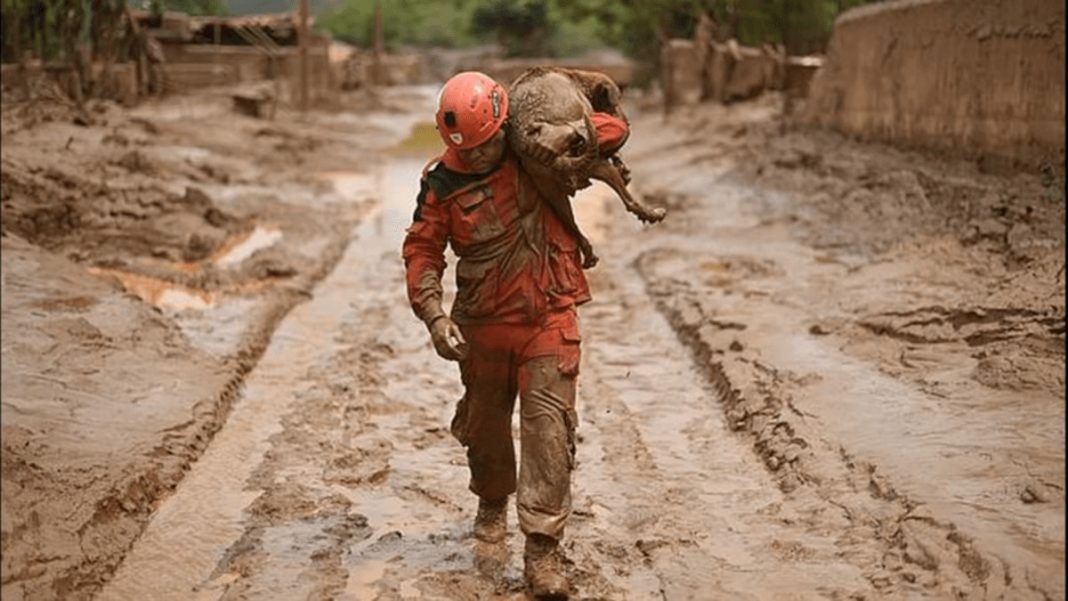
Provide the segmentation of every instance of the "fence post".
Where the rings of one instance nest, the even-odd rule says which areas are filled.
[[[299,7],[299,38],[300,82],[300,109],[302,113],[306,113],[308,108],[308,30],[307,24],[308,18],[308,0],[300,0]]]

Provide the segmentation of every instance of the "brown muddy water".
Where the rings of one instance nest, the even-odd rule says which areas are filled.
[[[260,290],[270,284],[269,279],[229,286],[217,291],[205,290],[179,284],[155,277],[114,269],[91,267],[86,270],[94,276],[113,279],[119,282],[127,292],[156,307],[172,311],[195,310],[200,311],[214,307],[223,296]],[[185,262],[169,264],[169,268],[185,274],[196,274],[209,265],[227,268],[239,265],[258,251],[271,247],[283,237],[281,230],[275,225],[256,225],[253,229],[227,240],[216,252],[203,261],[194,263]]]

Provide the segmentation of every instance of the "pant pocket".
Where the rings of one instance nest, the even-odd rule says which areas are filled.
[[[576,467],[577,462],[576,457],[576,442],[577,414],[574,409],[569,409],[564,412],[564,416],[567,432],[568,454],[568,468],[573,471]]]
[[[581,356],[580,349],[581,338],[576,323],[565,327],[560,330],[562,340],[557,352],[558,364],[558,368],[562,375],[573,377],[578,375]]]
[[[468,446],[467,417],[468,407],[466,394],[458,400],[453,418],[451,422],[450,429],[453,436],[459,441],[462,446]]]

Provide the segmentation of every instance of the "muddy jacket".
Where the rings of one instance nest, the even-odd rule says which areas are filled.
[[[546,202],[539,198],[529,178],[509,153],[501,166],[489,174],[466,174],[449,168],[447,160],[439,163],[423,177],[412,224],[403,244],[409,298],[416,316],[428,323],[443,313],[441,277],[445,267],[444,250],[448,242],[459,259],[456,269],[457,293],[451,316],[459,324],[496,323],[533,323],[550,311],[580,304],[591,299],[582,267],[576,239],[559,220]]]

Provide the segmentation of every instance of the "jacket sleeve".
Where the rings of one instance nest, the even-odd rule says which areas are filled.
[[[590,115],[594,128],[600,156],[607,156],[617,152],[625,143],[629,137],[630,132],[628,124],[625,120],[603,112],[594,112]]]
[[[442,305],[442,276],[446,266],[444,251],[448,241],[449,223],[448,207],[439,200],[423,178],[412,225],[407,231],[402,250],[406,271],[406,281],[409,301],[416,316],[428,325],[435,319],[445,315]]]

